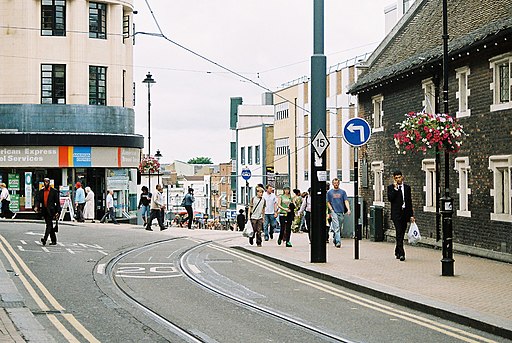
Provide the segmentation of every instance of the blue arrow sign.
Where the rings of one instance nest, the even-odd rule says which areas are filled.
[[[246,168],[244,168],[243,170],[242,168],[241,174],[242,178],[247,181],[248,180],[251,178],[251,173],[250,169]]]
[[[370,126],[367,121],[358,117],[348,120],[343,129],[343,136],[345,141],[350,145],[356,147],[366,144],[370,138],[371,134],[371,130]]]

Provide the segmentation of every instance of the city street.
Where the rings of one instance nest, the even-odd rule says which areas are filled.
[[[27,325],[25,335],[39,335],[39,341],[144,342],[322,342],[326,341],[355,342],[405,342],[417,340],[423,342],[504,342],[502,338],[396,305],[299,272],[250,253],[233,247],[245,241],[239,232],[225,231],[194,230],[172,227],[165,231],[147,231],[132,225],[90,224],[61,225],[57,246],[43,246],[40,241],[44,227],[42,223],[0,222],[1,262],[23,299],[9,304],[3,292],[2,299],[9,312],[13,307],[28,308],[41,327],[36,330],[37,325]],[[259,249],[258,254],[276,249],[272,240]],[[285,254],[299,254],[298,250],[281,247]]]

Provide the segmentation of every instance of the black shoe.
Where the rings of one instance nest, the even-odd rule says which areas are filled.
[[[46,244],[46,240],[43,238],[41,238],[41,242],[44,247]]]
[[[395,254],[396,259],[399,259],[400,258],[399,254]]]
[[[254,243],[254,238],[253,237],[249,237],[249,241],[250,245],[253,245]]]
[[[56,242],[53,242],[49,243],[49,245],[55,245],[58,243]]]
[[[150,231],[154,231],[150,228],[146,228],[145,230]]]
[[[399,257],[400,261],[405,261],[405,256],[401,256]]]
[[[160,227],[160,231],[166,230],[168,228],[166,227]]]

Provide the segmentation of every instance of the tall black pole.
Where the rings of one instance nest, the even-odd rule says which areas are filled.
[[[311,59],[311,137],[315,137],[320,131],[325,132],[326,126],[326,58],[324,54],[324,0],[314,0],[314,50]],[[325,149],[319,157],[311,144],[310,155],[311,171],[310,175],[311,179],[311,203],[312,207],[311,212],[311,262],[316,263],[326,263],[326,257],[326,182],[325,178],[326,162],[326,154]]]
[[[151,73],[149,72],[148,72],[145,79],[142,82],[147,84],[148,88],[148,152],[147,157],[149,158],[151,155],[151,149],[150,145],[151,139],[150,131],[151,125],[150,127],[151,117],[151,101],[150,90],[151,84],[156,83],[156,82],[152,77]],[[148,188],[151,193],[151,170],[149,170],[148,184]]]
[[[362,233],[361,227],[359,223],[360,211],[358,192],[359,186],[359,181],[358,158],[358,147],[354,147],[354,172],[355,176],[354,185],[354,203],[353,207],[354,215],[354,226],[355,230],[354,235],[354,259],[359,259],[359,239],[361,239]]]
[[[450,163],[449,154],[445,148],[444,157],[444,168],[445,190],[444,195],[441,199],[441,209],[443,229],[442,252],[443,253],[442,264],[442,276],[454,276],[453,244],[452,229],[453,201],[449,194],[449,179]],[[448,28],[447,0],[443,0],[443,94],[444,112],[447,116],[449,112],[448,101],[448,38],[449,40]]]

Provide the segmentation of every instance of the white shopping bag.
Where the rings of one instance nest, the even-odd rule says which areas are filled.
[[[411,222],[410,227],[408,233],[408,242],[412,244],[416,243],[421,240],[421,237],[419,229],[416,223],[416,222],[412,223]]]
[[[246,237],[253,237],[254,233],[252,225],[250,220],[248,220],[246,224],[243,232],[243,236]]]

